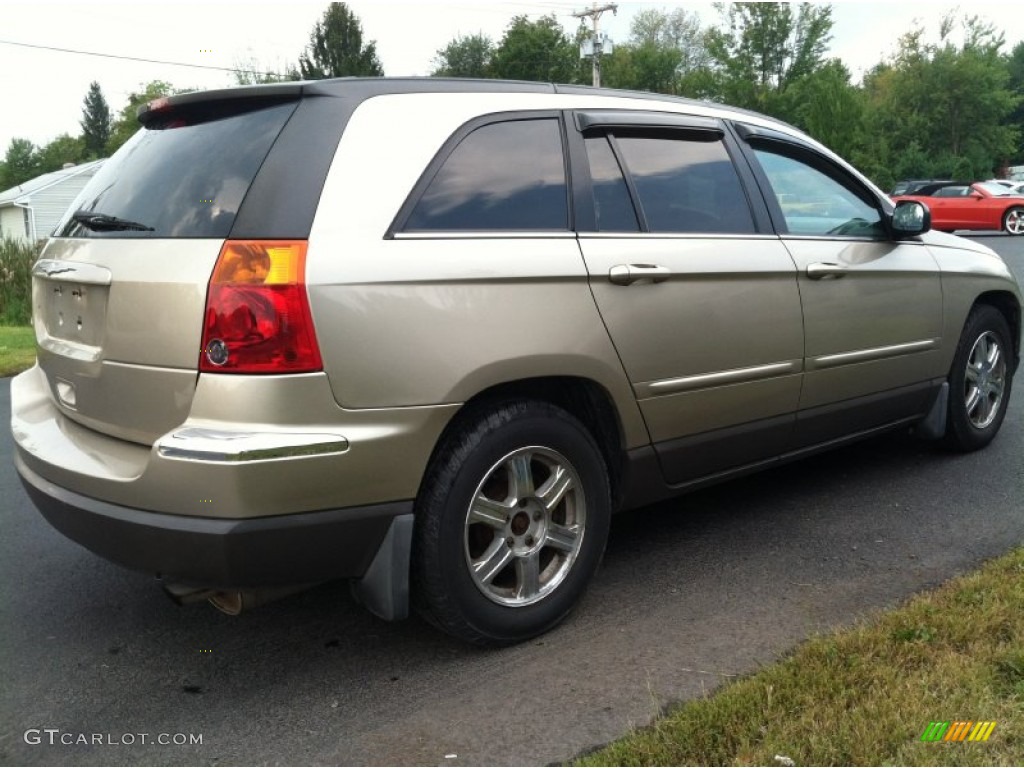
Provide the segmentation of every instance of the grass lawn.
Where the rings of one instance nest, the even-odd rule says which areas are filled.
[[[1024,765],[1024,589],[1024,552],[1023,548],[989,563],[978,572],[953,580],[937,590],[914,597],[902,607],[864,621],[850,629],[808,640],[782,661],[723,687],[706,698],[682,704],[651,725],[578,760],[584,765]],[[921,741],[930,723],[939,721],[996,721],[986,742]]]
[[[29,326],[0,326],[0,377],[12,376],[31,367],[35,361],[35,338],[33,329]]]

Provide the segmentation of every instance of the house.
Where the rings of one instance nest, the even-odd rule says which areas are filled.
[[[70,205],[103,164],[105,160],[101,159],[78,165],[67,164],[63,169],[42,175],[0,193],[0,238],[10,237],[23,242],[31,243],[49,237]]]

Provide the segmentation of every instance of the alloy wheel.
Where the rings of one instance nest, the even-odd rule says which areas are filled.
[[[1007,212],[1005,219],[1005,228],[1008,233],[1012,235],[1019,235],[1024,234],[1024,208],[1014,208]]]
[[[999,412],[1004,393],[1006,381],[1006,361],[998,338],[992,331],[985,331],[974,343],[967,361],[964,392],[966,413],[971,424],[978,429],[984,429],[991,425]]]
[[[533,446],[519,449],[507,454],[491,467],[477,487],[465,517],[464,553],[473,582],[486,597],[503,606],[518,607],[535,603],[554,591],[569,573],[579,554],[585,531],[587,506],[580,477],[567,459],[552,449]]]

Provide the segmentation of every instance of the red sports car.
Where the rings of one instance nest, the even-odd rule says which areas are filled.
[[[893,201],[912,200],[922,202],[930,209],[932,228],[943,231],[964,230],[1003,230],[1012,235],[1024,235],[1024,197],[997,183],[991,182],[946,182],[927,185],[916,190],[913,194],[893,196]]]

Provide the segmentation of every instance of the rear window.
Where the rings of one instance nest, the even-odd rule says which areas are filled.
[[[240,205],[269,150],[295,108],[297,101],[206,120],[190,117],[166,122],[164,127],[140,130],[103,165],[73,204],[56,231],[57,236],[96,238],[224,238],[229,234]],[[78,209],[151,227],[153,231],[91,229],[75,221],[72,216]]]
[[[476,129],[455,148],[424,192],[406,223],[407,231],[498,230],[564,230],[568,228],[568,201],[561,133],[558,120],[544,118],[493,123]]]

